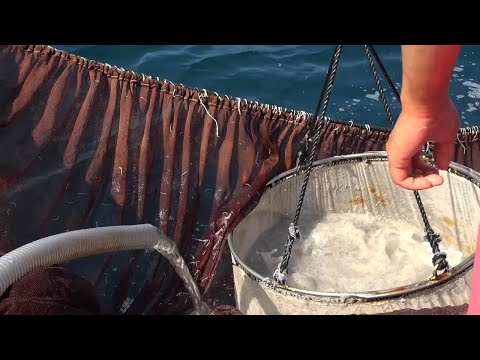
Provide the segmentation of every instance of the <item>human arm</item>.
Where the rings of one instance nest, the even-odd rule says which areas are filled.
[[[420,190],[443,184],[443,179],[435,168],[426,164],[421,157],[422,146],[427,142],[435,142],[434,158],[435,164],[439,169],[447,169],[449,164],[452,159],[457,132],[459,128],[459,117],[455,107],[449,96],[449,83],[461,46],[457,45],[402,45],[402,90],[401,94],[402,110],[387,143],[387,151],[389,159],[391,177],[394,183],[410,190]]]

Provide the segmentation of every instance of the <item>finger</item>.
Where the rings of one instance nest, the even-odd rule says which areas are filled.
[[[432,187],[442,185],[444,181],[443,177],[437,174],[427,174],[429,175],[424,175],[426,180],[430,182],[432,186]]]
[[[394,147],[387,143],[387,149],[389,165],[390,169],[390,173],[392,180],[395,184],[399,185],[406,179],[411,176],[412,172],[412,158],[408,156],[402,155],[401,151],[397,151]]]
[[[442,177],[437,173],[426,173],[418,169],[415,169],[413,173],[413,177],[415,178],[419,178],[423,177],[424,178],[431,183],[432,187],[440,185],[444,182],[443,177]]]
[[[415,173],[396,184],[401,187],[408,190],[423,190],[428,189],[443,183],[443,179],[438,175],[432,174],[425,176],[422,174]]]
[[[447,170],[451,161],[452,161],[454,154],[454,143],[435,143],[434,153],[434,157],[435,163],[438,168],[443,170]]]
[[[390,164],[390,173],[392,180],[395,184],[400,186],[408,190],[420,190],[429,188],[433,186],[431,182],[428,181],[420,170],[416,169],[412,169],[412,165],[404,166],[400,166],[397,164],[404,165],[394,159]]]
[[[396,184],[399,185],[406,180],[406,179],[411,178],[411,166],[407,167],[408,168],[403,167],[399,167],[399,166],[393,163],[390,163],[390,173],[392,181]]]
[[[424,162],[419,153],[413,160],[414,167],[409,170],[409,174],[403,179],[397,182],[399,175],[397,175],[398,169],[393,166],[390,170],[392,179],[394,183],[408,190],[424,190],[436,186],[443,184],[444,179],[438,174],[438,170]]]
[[[438,169],[431,165],[427,164],[423,158],[420,153],[419,153],[417,157],[413,160],[413,169],[417,169],[421,171],[422,172],[424,176],[426,176],[430,174],[437,174],[439,173]]]

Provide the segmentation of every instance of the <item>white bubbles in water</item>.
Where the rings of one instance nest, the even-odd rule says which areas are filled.
[[[469,88],[468,96],[471,98],[480,99],[480,84],[470,81],[466,81],[461,84]]]
[[[457,97],[456,95],[457,99],[461,99],[465,97],[464,95],[457,95]]]
[[[376,91],[375,94],[366,94],[365,97],[376,101],[379,101],[379,97],[380,95],[378,91]]]
[[[369,214],[327,213],[318,218],[314,217],[302,218],[301,227],[311,229],[306,237],[293,247],[289,268],[288,285],[302,289],[316,291],[345,292],[366,291],[386,289],[427,279],[432,275],[431,252],[429,244],[423,240],[423,234],[421,229],[403,221],[375,217]],[[271,249],[278,249],[277,238],[284,236],[283,227],[275,227],[251,249],[258,255],[254,257],[254,268],[262,265],[271,272],[278,266],[279,254],[275,255]],[[454,246],[442,243],[442,250],[447,252],[449,261],[454,267],[463,260],[463,254]]]
[[[340,111],[342,112],[346,110],[343,108],[339,108],[339,112]]]
[[[480,84],[475,83],[471,81],[466,81],[461,84],[468,87],[471,87],[480,88]],[[468,80],[472,80],[474,79],[470,79]]]
[[[353,101],[356,103],[361,101],[358,99],[353,99]]]
[[[472,90],[468,92],[468,96],[472,98],[476,98],[476,99],[480,98],[480,89],[472,89]]]
[[[465,69],[463,69],[463,65],[460,67],[454,67],[454,71],[457,72],[461,72]]]
[[[472,112],[477,110],[478,109],[472,106],[471,106],[465,111],[470,112]]]

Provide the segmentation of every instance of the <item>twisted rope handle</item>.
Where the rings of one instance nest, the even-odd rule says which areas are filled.
[[[288,266],[294,242],[301,239],[301,234],[298,223],[310,175],[313,168],[313,164],[320,141],[321,130],[324,122],[339,62],[342,49],[342,45],[337,45],[332,56],[324,84],[316,109],[313,120],[317,120],[321,105],[323,99],[323,105],[320,117],[314,124],[313,128],[314,132],[313,144],[310,147],[311,137],[311,128],[307,129],[306,138],[305,153],[300,153],[297,162],[298,166],[305,155],[309,154],[305,176],[303,181],[297,206],[293,222],[289,226],[289,233],[285,246],[285,250],[282,259],[273,275],[273,279],[280,285],[285,285],[288,272]],[[418,190],[413,192],[424,223],[425,229],[425,240],[429,242],[433,253],[432,262],[434,266],[434,277],[437,276],[437,272],[443,270],[449,271],[450,267],[446,258],[446,253],[440,251],[439,244],[442,241],[440,235],[434,232],[430,224]],[[368,61],[375,80],[376,85],[383,103],[385,112],[390,123],[393,127],[395,123],[383,88],[375,66],[374,60],[377,62],[383,75],[401,105],[400,95],[379,57],[372,45],[364,45]]]
[[[320,141],[322,125],[323,125],[333,87],[342,49],[342,45],[337,45],[332,56],[327,75],[317,107],[313,119],[316,120],[323,100],[323,105],[320,117],[315,124],[314,141],[310,149],[306,173],[303,181],[297,206],[294,219],[289,228],[289,233],[281,263],[278,266],[273,275],[274,280],[281,285],[285,285],[288,265],[291,255],[293,245],[295,241],[301,239],[301,234],[298,225],[300,215],[310,175],[313,168],[313,164]],[[308,146],[308,138],[307,143]]]
[[[425,236],[424,237],[426,241],[428,241],[434,254],[432,258],[432,262],[434,266],[433,276],[436,277],[438,271],[444,270],[449,271],[450,267],[447,260],[447,256],[445,252],[440,252],[439,244],[442,240],[439,234],[435,233],[430,224],[419,193],[416,189],[414,193],[417,205],[421,214],[424,225]],[[381,70],[385,79],[394,93],[401,106],[401,100],[398,92],[381,61],[377,53],[372,45],[365,45],[365,50],[371,70],[375,79],[375,82],[381,98],[389,121],[393,127],[395,123],[394,123],[390,108],[387,100],[374,64],[373,57],[375,59]],[[427,143],[422,152],[426,154],[430,147]]]

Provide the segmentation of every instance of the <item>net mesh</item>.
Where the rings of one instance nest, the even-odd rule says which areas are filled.
[[[126,224],[150,223],[158,227],[174,240],[206,299],[217,305],[234,304],[229,292],[233,286],[226,236],[254,206],[272,177],[295,166],[297,153],[304,148],[306,130],[312,115],[219,95],[162,81],[69,54],[49,47],[36,45],[0,46],[0,230],[0,251],[5,252],[45,236],[76,229]],[[158,299],[149,312],[157,314],[180,314],[191,308],[190,299],[181,282],[166,260],[155,252],[133,251],[81,259],[64,265],[74,276],[80,276],[93,285],[102,313],[142,313],[153,297]],[[317,159],[338,155],[384,149],[389,131],[332,121],[323,126]],[[477,131],[459,132],[455,161],[479,171],[480,165]]]

